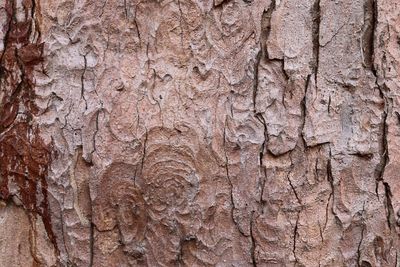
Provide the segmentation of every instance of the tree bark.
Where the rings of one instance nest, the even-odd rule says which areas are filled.
[[[0,0],[0,252],[0,266],[362,266],[400,266],[400,133],[400,76],[400,2],[393,0],[131,0]]]

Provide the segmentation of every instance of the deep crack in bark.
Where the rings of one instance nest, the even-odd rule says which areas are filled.
[[[380,161],[375,170],[376,185],[375,192],[379,200],[379,183],[382,182],[385,194],[385,203],[387,216],[386,218],[389,229],[392,229],[395,224],[395,214],[391,199],[392,195],[389,183],[384,181],[384,175],[386,167],[390,161],[389,154],[388,142],[387,138],[388,134],[388,125],[387,121],[393,104],[393,100],[387,96],[388,89],[385,83],[381,84],[380,78],[380,74],[376,68],[374,63],[375,53],[375,42],[377,42],[376,38],[378,15],[378,6],[376,0],[366,0],[364,7],[364,17],[367,18],[364,22],[368,24],[366,32],[371,31],[366,35],[368,40],[368,45],[365,49],[368,53],[364,56],[367,57],[365,67],[371,71],[375,79],[375,85],[378,89],[381,97],[384,103],[384,109],[382,115],[382,127],[381,125],[382,132],[380,148],[381,149],[380,156]]]
[[[86,55],[87,54],[83,55],[84,63],[84,67],[83,71],[81,75],[81,98],[84,100],[85,104],[85,111],[88,107],[87,100],[86,101],[85,92],[85,85],[84,87],[85,76],[84,78],[87,68],[87,60]]]
[[[232,207],[231,208],[231,218],[236,227],[241,235],[245,237],[247,237],[247,235],[246,235],[238,224],[238,223],[235,219],[234,213],[236,208],[235,206],[233,194],[233,184],[230,177],[229,168],[229,160],[226,149],[226,125],[227,119],[226,119],[224,124],[223,141],[223,146],[225,157],[225,163],[224,165],[226,173],[226,177],[230,188],[230,199]]]
[[[298,233],[298,226],[300,218],[300,215],[301,211],[298,211],[297,213],[297,217],[294,229],[293,238],[293,245],[292,252],[295,259],[295,263],[294,266],[296,266],[298,262],[298,258],[296,252],[297,239]]]
[[[313,57],[313,63],[312,70],[314,74],[315,84],[317,88],[317,81],[319,62],[320,42],[319,43],[320,33],[321,14],[320,7],[320,0],[316,0],[314,3],[311,11],[313,24],[312,25],[312,29]]]
[[[257,262],[255,254],[256,245],[256,241],[254,237],[253,229],[254,225],[254,211],[252,211],[250,225],[250,229],[251,247],[250,251],[251,253],[252,265],[255,267],[257,267]]]
[[[268,45],[267,43],[270,35],[271,29],[271,24],[272,14],[274,11],[276,7],[276,0],[271,0],[271,3],[267,10],[263,12],[261,23],[261,35],[260,39],[262,50],[262,54],[263,58],[271,59],[269,54],[268,51]]]
[[[361,257],[361,246],[364,238],[364,234],[365,226],[363,223],[361,230],[361,235],[360,240],[358,244],[357,251],[357,266],[360,267],[364,267],[360,265]]]

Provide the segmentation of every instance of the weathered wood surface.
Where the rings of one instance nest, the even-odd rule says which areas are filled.
[[[400,76],[400,3],[396,0],[123,0],[0,0],[0,266],[308,266],[400,266]]]

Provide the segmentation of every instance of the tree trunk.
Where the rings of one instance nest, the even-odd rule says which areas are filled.
[[[400,266],[400,133],[400,36],[400,3],[396,0],[64,0],[0,0],[0,200],[0,266],[340,266]]]

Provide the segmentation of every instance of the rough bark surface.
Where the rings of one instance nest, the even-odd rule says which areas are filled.
[[[400,2],[395,0],[28,0],[0,0],[0,266],[313,266],[400,266]]]

